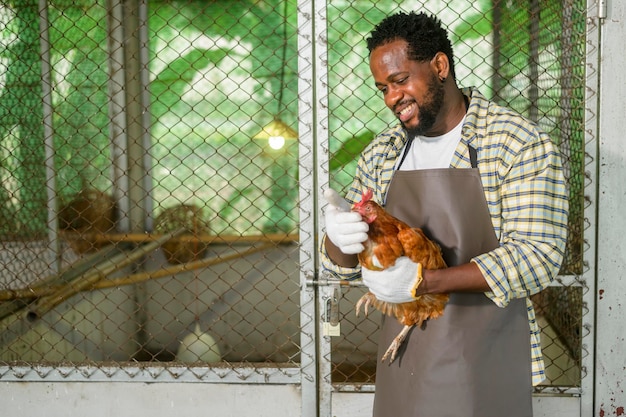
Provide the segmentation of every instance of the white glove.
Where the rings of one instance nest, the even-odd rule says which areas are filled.
[[[363,242],[367,240],[367,233],[369,226],[362,219],[361,214],[350,211],[351,205],[335,191],[331,189],[325,191],[324,196],[329,204],[326,209],[325,213],[326,233],[331,242],[341,250],[345,254],[357,254],[364,250]]]
[[[393,303],[401,303],[413,301],[417,298],[415,295],[417,289],[423,280],[422,273],[422,265],[414,262],[404,255],[397,259],[394,265],[384,270],[378,271],[373,271],[362,267],[362,281],[376,297],[378,300]]]

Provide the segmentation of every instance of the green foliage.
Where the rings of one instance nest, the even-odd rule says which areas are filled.
[[[45,229],[46,213],[45,174],[41,101],[42,93],[40,81],[41,67],[39,48],[38,2],[33,0],[23,0],[13,2],[12,17],[9,26],[12,32],[2,31],[0,57],[6,64],[6,73],[0,96],[0,176],[4,185],[0,189],[0,203],[5,211],[19,213],[8,225],[8,234],[20,236],[36,236],[42,234]]]
[[[297,126],[298,78],[296,0],[288,0],[286,20],[283,1],[228,0],[194,1],[151,0],[148,7],[150,92],[152,177],[154,182],[151,192],[157,212],[171,205],[191,202],[208,207],[213,216],[212,227],[218,233],[254,233],[261,231],[292,231],[297,225],[298,145],[293,143],[280,152],[266,152],[264,143],[250,139],[277,114],[292,127]],[[494,14],[491,0],[454,0],[445,3],[421,2],[421,9],[437,14],[451,30],[460,85],[478,85],[486,94],[496,85],[498,98],[526,115],[539,114],[538,121],[559,144],[569,144],[573,171],[582,172],[583,139],[584,67],[575,65],[584,58],[584,38],[570,41],[568,56],[564,60],[562,39],[565,23],[560,2],[541,2],[538,33],[531,36],[532,19],[526,3],[500,2],[499,16]],[[109,99],[109,58],[105,2],[57,0],[49,1],[53,122],[57,192],[62,200],[86,186],[108,189],[112,186]],[[41,83],[38,0],[18,0],[1,5],[0,62],[6,68],[0,91],[0,210],[2,216],[20,218],[31,235],[46,231],[46,186]],[[330,142],[330,180],[333,187],[341,190],[351,182],[357,158],[373,137],[396,121],[373,86],[364,41],[376,23],[393,11],[417,9],[414,1],[389,2],[328,2],[328,89],[319,91],[328,102]],[[574,77],[569,109],[561,109],[561,76],[568,71]],[[576,0],[577,22],[583,23],[571,33],[584,33],[584,0]],[[498,51],[491,48],[494,19],[499,17],[501,46]],[[583,184],[572,177],[573,201],[580,201]],[[497,69],[491,67],[492,62],[501,62]]]
[[[297,86],[295,66],[296,53],[295,22],[295,2],[290,2],[288,22],[282,21],[283,2],[227,2],[208,3],[151,3],[149,21],[151,45],[150,67],[154,77],[150,85],[152,118],[154,194],[158,209],[191,200],[208,207],[215,217],[210,221],[214,233],[257,233],[261,231],[291,230],[296,227],[297,173],[292,167],[297,167],[297,153],[287,151],[278,158],[263,153],[259,143],[250,139],[278,113],[291,125],[295,125]],[[283,31],[287,24],[287,62],[282,62]],[[281,86],[278,71],[285,66],[285,84]],[[278,97],[282,89],[284,109],[279,108]]]
[[[489,35],[493,29],[490,13],[490,8],[485,7],[466,17],[464,17],[462,21],[454,27],[454,31],[452,33],[452,39],[467,41],[470,40],[476,40],[481,39]],[[484,0],[478,3],[486,3]]]
[[[160,71],[150,85],[150,89],[153,99],[151,102],[151,114],[154,119],[159,119],[169,112],[176,111],[178,106],[184,106],[179,113],[183,113],[190,111],[189,107],[184,105],[184,101],[182,96],[188,89],[192,85],[194,80],[199,73],[206,71],[209,66],[218,66],[221,61],[227,56],[229,50],[217,49],[219,50],[193,49],[187,53],[172,60],[167,67]]]
[[[329,168],[332,171],[343,169],[359,155],[371,141],[374,137],[374,133],[368,131],[342,142],[340,148],[330,157]]]

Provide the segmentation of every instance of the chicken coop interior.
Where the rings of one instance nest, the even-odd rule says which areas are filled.
[[[246,0],[11,0],[0,3],[0,380],[11,411],[29,415],[100,415],[133,409],[138,415],[165,416],[176,410],[199,416],[210,402],[214,415],[331,416],[369,415],[374,391],[380,312],[356,318],[354,305],[366,289],[357,281],[343,282],[321,272],[318,249],[324,232],[322,191],[330,187],[344,194],[353,179],[358,155],[377,133],[396,123],[370,79],[365,39],[378,21],[397,10],[435,13],[450,30],[459,86],[476,86],[483,94],[539,123],[561,151],[570,199],[569,232],[565,260],[557,281],[532,299],[541,329],[548,378],[533,390],[535,416],[587,416],[617,404],[610,338],[620,333],[611,294],[620,288],[612,279],[623,265],[615,223],[604,224],[597,215],[604,200],[609,219],[624,195],[612,196],[624,183],[601,185],[600,179],[625,176],[615,122],[623,119],[623,105],[610,100],[602,117],[600,56],[623,34],[624,6],[611,1],[469,0],[374,1]],[[624,57],[602,62],[610,73],[625,67]],[[605,97],[619,96],[624,87],[611,85]],[[598,246],[607,246],[606,258],[598,255]],[[614,158],[603,164],[603,149]]]

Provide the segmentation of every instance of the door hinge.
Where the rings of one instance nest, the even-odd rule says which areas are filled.
[[[609,0],[598,0],[598,18],[601,19],[605,19],[607,16],[607,1]]]

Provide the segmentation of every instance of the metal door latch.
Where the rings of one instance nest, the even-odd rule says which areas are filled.
[[[322,319],[322,332],[324,336],[340,336],[339,307],[339,288],[333,288],[332,295],[325,299],[324,306],[324,311]]]

